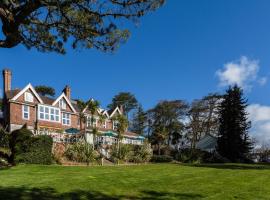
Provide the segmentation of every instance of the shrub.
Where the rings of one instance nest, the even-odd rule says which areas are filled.
[[[168,162],[172,162],[173,161],[173,157],[166,155],[153,155],[150,161],[152,162],[163,163]]]
[[[80,142],[73,144],[72,144],[67,147],[67,151],[66,149],[65,155],[69,160],[77,162],[86,162],[88,166],[90,162],[94,162],[96,160],[97,156],[94,150],[93,151],[93,146],[87,143],[83,142],[79,143]]]
[[[0,166],[1,164],[1,163],[9,161],[11,152],[10,153],[9,144],[9,134],[5,131],[2,129],[0,129]]]
[[[112,144],[111,151],[111,160],[114,162],[125,161],[125,162],[129,161],[133,154],[133,146],[128,144],[120,144],[120,148],[118,153],[118,146],[119,145],[115,144],[113,146]]]
[[[52,147],[53,141],[51,137],[43,135],[44,136],[33,136],[31,131],[26,128],[23,127],[22,129],[16,130],[11,133],[11,138],[10,136],[9,144],[11,152],[11,162],[14,164],[20,163],[37,164],[51,164],[52,162]]]
[[[1,128],[0,131],[0,148],[9,148],[9,134]]]
[[[145,142],[143,145],[134,146],[134,152],[132,157],[131,160],[132,161],[136,163],[140,163],[149,162],[149,161],[151,158],[153,154],[153,152],[150,145],[149,144]]]
[[[175,155],[175,159],[178,161],[186,163],[222,163],[224,162],[224,158],[223,158],[216,153],[214,152],[210,153],[210,152],[203,151],[196,149],[182,149],[179,153]]]

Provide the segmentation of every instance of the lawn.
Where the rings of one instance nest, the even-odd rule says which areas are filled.
[[[232,199],[270,199],[270,166],[264,165],[208,165],[200,165],[196,166],[192,165],[168,164],[151,164],[153,165],[90,167],[74,167],[52,166],[22,165],[7,169],[0,170],[0,199],[36,199],[40,200],[57,199],[91,199],[95,200],[116,199],[137,199],[141,200],[160,199],[215,199],[219,200],[223,199],[227,200]]]

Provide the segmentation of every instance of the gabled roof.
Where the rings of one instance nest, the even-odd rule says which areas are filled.
[[[51,104],[54,106],[58,103],[60,99],[64,98],[72,110],[72,111],[76,113],[76,111],[69,99],[66,97],[65,93],[63,93]]]
[[[106,115],[108,119],[110,117],[107,111],[108,110],[104,110],[102,113],[102,115]]]
[[[110,117],[115,116],[113,115],[117,112],[119,112],[120,116],[122,113],[118,106],[113,110],[110,110],[109,113]],[[110,113],[111,113],[111,114],[110,115]]]
[[[11,100],[15,101],[24,93],[28,90],[31,90],[34,95],[38,100],[40,103],[43,103],[43,101],[35,90],[33,86],[29,83],[28,85],[13,97],[12,98]]]
[[[43,100],[44,104],[51,105],[52,105],[55,100],[55,99],[45,96],[40,95],[41,99]]]

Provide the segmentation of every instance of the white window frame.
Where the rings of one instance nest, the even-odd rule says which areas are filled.
[[[69,113],[62,113],[62,124],[65,125],[70,126],[71,124],[71,114]]]
[[[29,120],[30,118],[30,107],[27,105],[22,105],[22,118],[25,120]],[[25,119],[25,115],[26,113],[28,117],[26,118]],[[25,111],[25,108],[27,108],[27,111]]]
[[[94,116],[93,119],[94,117],[95,121],[93,123],[92,125],[92,118],[91,120],[92,117],[91,116],[87,116],[86,123],[87,127],[92,127],[90,126],[97,127],[98,125],[98,118]]]
[[[53,122],[61,123],[61,117],[60,115],[61,113],[59,108],[45,105],[38,105],[38,119],[42,121],[46,121]],[[41,114],[43,114],[43,118],[41,118]],[[42,113],[41,110],[41,109],[43,109]]]
[[[117,130],[117,124],[120,122],[116,121],[113,121],[113,130]]]
[[[28,92],[25,92],[24,95],[24,100],[27,102],[31,102],[31,104],[34,100],[34,98],[32,94],[33,93]]]
[[[106,129],[107,127],[107,121],[106,119],[102,125],[102,127]]]

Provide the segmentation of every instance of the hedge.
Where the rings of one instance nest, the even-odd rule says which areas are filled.
[[[51,164],[53,159],[52,158],[52,149],[53,141],[51,137],[43,135],[41,136],[33,136],[32,132],[26,128],[21,128],[23,129],[16,130],[11,133],[10,141],[9,143],[11,151],[11,162],[14,164],[20,163],[35,164]]]

